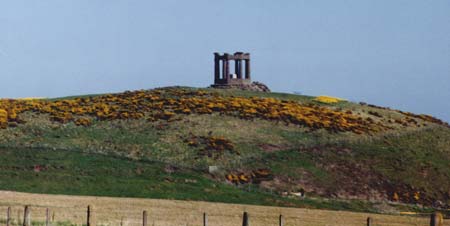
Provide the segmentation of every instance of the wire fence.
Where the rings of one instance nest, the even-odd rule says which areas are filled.
[[[310,214],[304,213],[298,216],[269,213],[234,212],[230,213],[217,211],[203,212],[193,211],[188,207],[184,210],[177,209],[176,211],[165,208],[152,208],[151,211],[147,210],[140,211],[130,210],[125,204],[123,209],[119,208],[110,209],[106,208],[96,208],[92,205],[88,206],[78,206],[68,207],[64,206],[48,208],[44,206],[26,206],[12,205],[10,206],[0,206],[0,210],[3,214],[0,218],[0,225],[13,226],[19,225],[24,226],[38,225],[43,226],[62,226],[83,225],[90,226],[101,225],[108,226],[112,225],[123,226],[236,226],[240,225],[245,226],[261,226],[266,225],[277,226],[291,226],[346,225],[389,226],[412,225],[422,226],[426,225],[435,226],[445,226],[450,225],[448,220],[444,221],[442,214],[438,213],[412,217],[381,217],[375,214],[370,215],[366,218],[362,218],[360,214],[353,216],[346,214],[342,216],[324,213],[320,214],[313,212]]]

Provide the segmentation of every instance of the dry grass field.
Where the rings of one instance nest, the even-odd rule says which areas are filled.
[[[50,216],[54,217],[54,222],[65,222],[69,221],[74,224],[80,225],[85,222],[87,205],[94,205],[96,225],[120,225],[122,220],[124,225],[140,225],[143,210],[148,210],[149,225],[162,226],[169,226],[202,225],[202,212],[207,212],[210,226],[236,226],[241,225],[242,214],[244,210],[249,213],[251,226],[257,226],[278,225],[278,217],[281,213],[285,218],[285,225],[290,226],[340,226],[359,226],[364,225],[367,217],[372,217],[375,226],[387,225],[392,226],[414,225],[421,226],[429,225],[428,218],[409,216],[401,216],[361,213],[352,212],[291,208],[244,205],[186,201],[128,198],[120,198],[77,196],[33,194],[5,191],[0,191],[0,210],[1,214],[0,220],[4,221],[7,207],[11,205],[13,221],[23,217],[23,205],[30,205],[32,210],[31,215],[33,221],[44,221],[46,207],[50,208],[51,212]],[[450,221],[446,221],[445,225],[450,225]]]

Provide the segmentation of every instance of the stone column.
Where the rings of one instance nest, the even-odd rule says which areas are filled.
[[[226,72],[225,77],[226,75],[227,84],[229,82],[230,78],[229,62],[229,61],[227,58],[226,63],[226,70],[225,70]]]
[[[214,66],[215,64],[214,69],[214,83],[217,84],[220,79],[220,62],[219,55],[218,53],[214,53]]]
[[[250,72],[250,59],[246,59],[245,62],[245,79],[251,79]]]
[[[228,54],[225,54],[225,56],[223,60],[223,77],[226,81],[226,83],[228,83],[230,78],[229,73],[229,69]]]
[[[222,79],[226,79],[226,73],[227,61],[224,59],[222,59]]]
[[[238,70],[239,72],[239,66],[238,59],[236,59],[234,60],[235,64],[235,68],[234,72],[238,77],[236,78],[239,78],[238,73],[239,75]]]
[[[239,59],[237,60],[236,61],[236,70],[237,78],[242,79],[242,61],[243,60]]]

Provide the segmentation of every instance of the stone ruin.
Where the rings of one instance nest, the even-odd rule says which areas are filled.
[[[255,91],[270,92],[270,90],[267,86],[262,83],[258,82],[251,82],[250,57],[250,53],[237,52],[233,54],[224,53],[223,55],[218,53],[214,53],[214,84],[210,87],[219,88],[235,88],[239,89]],[[234,61],[234,73],[230,73],[230,61]]]

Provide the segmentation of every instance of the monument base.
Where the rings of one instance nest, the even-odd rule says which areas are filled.
[[[214,84],[209,87],[221,89],[236,89],[252,91],[267,92],[271,92],[269,88],[264,84],[256,81],[249,84]]]

